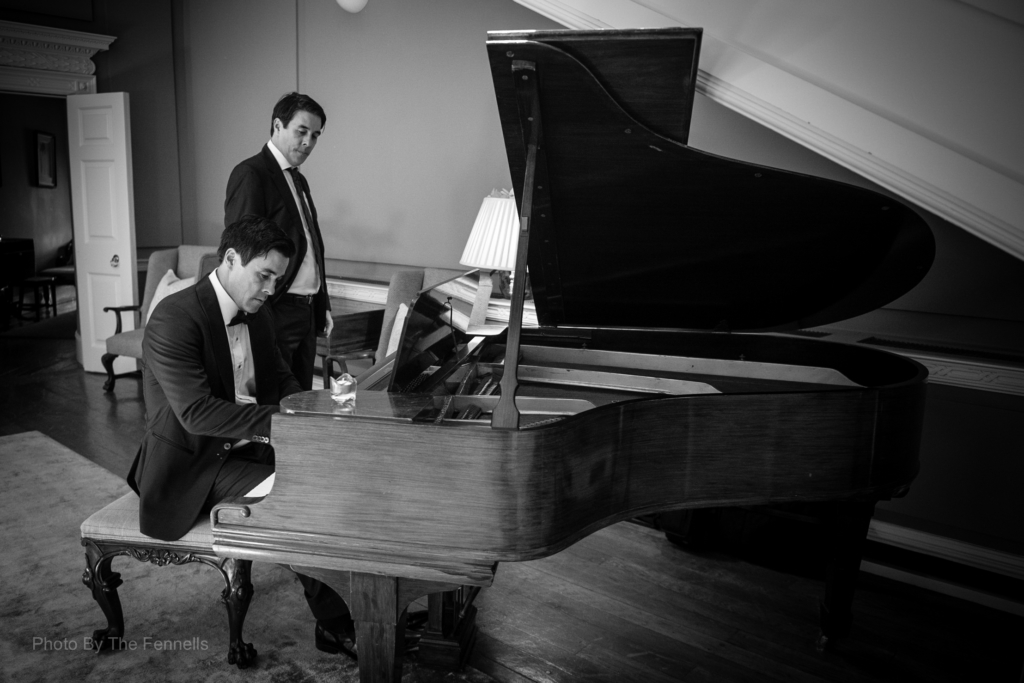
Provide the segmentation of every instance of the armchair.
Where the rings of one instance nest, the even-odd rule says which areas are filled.
[[[155,251],[149,256],[145,289],[141,305],[105,307],[103,312],[112,311],[116,317],[115,333],[106,340],[106,353],[100,359],[107,373],[107,380],[102,387],[107,393],[112,392],[118,375],[114,374],[113,362],[119,355],[142,360],[142,345],[145,324],[156,293],[163,276],[168,270],[172,270],[179,279],[203,277],[215,269],[219,262],[214,246],[182,245],[170,249]],[[138,324],[135,330],[124,331],[121,314],[126,312],[138,312]]]

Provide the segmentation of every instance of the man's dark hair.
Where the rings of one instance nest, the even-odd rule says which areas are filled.
[[[291,239],[272,221],[266,218],[250,214],[242,217],[226,228],[222,233],[217,253],[222,262],[228,248],[233,248],[239,255],[243,266],[253,259],[266,255],[274,249],[290,260],[295,254],[295,247]]]
[[[280,119],[285,128],[298,111],[306,111],[321,118],[321,129],[326,126],[326,114],[321,106],[309,96],[295,92],[290,92],[280,98],[274,108],[272,115],[270,135],[274,134],[273,123],[275,119]]]

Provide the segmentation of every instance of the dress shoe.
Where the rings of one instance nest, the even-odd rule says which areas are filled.
[[[359,661],[355,648],[355,637],[354,630],[338,633],[327,629],[318,622],[315,631],[315,646],[318,650],[332,654],[343,654],[355,661]]]
[[[425,629],[428,621],[428,610],[419,610],[421,611],[410,612],[407,614],[406,625],[406,629],[412,631],[421,631]]]

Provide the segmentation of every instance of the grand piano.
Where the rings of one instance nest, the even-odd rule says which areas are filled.
[[[905,494],[916,473],[927,371],[918,363],[882,350],[820,341],[804,330],[881,307],[913,288],[932,264],[935,243],[923,219],[898,200],[858,187],[710,155],[686,146],[702,31],[680,30],[493,32],[487,47],[521,227],[508,325],[467,326],[446,286],[421,292],[404,318],[398,351],[360,377],[355,405],[337,405],[326,390],[290,395],[272,424],[277,476],[272,492],[256,503],[225,503],[212,510],[214,548],[219,555],[286,564],[333,585],[348,601],[356,621],[361,681],[396,681],[407,606],[430,594],[430,625],[424,639],[465,651],[472,643],[475,591],[492,583],[501,562],[529,561],[554,554],[604,526],[643,514],[703,507],[829,501],[836,506],[818,646],[848,631],[854,579],[875,501]],[[528,278],[539,325],[522,325]]]

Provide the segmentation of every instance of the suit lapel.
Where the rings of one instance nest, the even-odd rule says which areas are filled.
[[[212,342],[213,357],[221,384],[221,391],[213,393],[231,402],[235,402],[234,381],[230,349],[216,292],[208,277],[203,277],[196,286],[196,291],[209,329]]]

